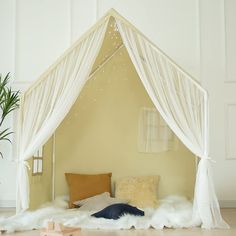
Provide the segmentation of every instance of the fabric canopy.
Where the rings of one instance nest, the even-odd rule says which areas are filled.
[[[76,100],[87,79],[102,44],[108,21],[107,19],[95,28],[95,29],[80,41],[74,45],[74,47],[68,50],[64,56],[47,72],[32,87],[21,96],[20,113],[20,121],[18,129],[18,146],[17,197],[16,208],[17,206],[17,211],[27,209],[29,206],[29,185],[26,160],[32,157],[35,152],[48,140],[62,121]]]
[[[118,14],[114,11],[111,11],[103,18],[80,40],[67,51],[63,55],[40,79],[36,81],[30,89],[23,94],[21,100],[18,138],[17,207],[18,212],[29,208],[29,186],[27,174],[27,160],[33,155],[35,151],[47,141],[67,114],[74,103],[84,85],[88,79],[91,69],[101,47],[108,22],[110,17],[114,17],[119,32],[130,57],[145,88],[152,101],[163,118],[172,130],[179,138],[194,154],[200,158],[196,180],[193,213],[193,222],[199,222],[203,228],[227,228],[228,226],[221,217],[220,210],[213,184],[211,173],[211,159],[208,155],[208,128],[208,99],[207,92],[195,81],[158,48],[133,26]]]

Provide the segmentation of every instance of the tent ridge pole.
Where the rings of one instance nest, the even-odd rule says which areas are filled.
[[[89,75],[89,79],[90,78],[98,71],[109,61],[118,53],[118,51],[124,47],[124,46],[123,42],[122,44],[120,44],[118,48],[110,55],[112,56],[110,56],[106,59],[100,64],[96,67],[96,69],[92,71]]]

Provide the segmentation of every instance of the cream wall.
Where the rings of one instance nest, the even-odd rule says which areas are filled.
[[[184,146],[180,144],[178,151],[170,151],[165,153],[155,154],[148,154],[137,152],[138,120],[141,107],[154,107],[141,83],[131,62],[125,48],[123,48],[98,72],[88,81],[81,94],[74,105],[72,109],[56,132],[56,183],[55,188],[57,196],[68,193],[64,174],[65,172],[86,173],[95,173],[112,172],[112,177],[113,181],[122,176],[156,175],[157,173],[161,178],[159,188],[159,198],[170,194],[181,194],[190,198],[192,197],[195,178],[195,160],[193,156]]]

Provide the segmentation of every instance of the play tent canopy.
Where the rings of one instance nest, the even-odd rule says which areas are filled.
[[[114,30],[118,31],[131,59],[144,87],[156,108],[172,130],[185,145],[200,159],[196,178],[193,208],[193,220],[201,222],[203,228],[227,228],[228,226],[221,217],[218,201],[215,192],[211,174],[211,159],[208,154],[209,147],[208,126],[208,96],[206,91],[190,76],[139,31],[116,12],[112,10],[102,18],[85,34],[68,49],[27,91],[22,94],[20,108],[18,132],[18,152],[17,161],[18,165],[17,174],[17,211],[20,212],[29,208],[29,186],[27,162],[33,155],[53,134],[70,110],[79,95],[89,76],[102,44],[109,21],[112,17],[115,23]]]

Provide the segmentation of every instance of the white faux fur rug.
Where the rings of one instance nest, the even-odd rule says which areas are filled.
[[[48,221],[53,221],[62,223],[67,226],[79,227],[89,229],[129,229],[133,227],[137,229],[147,229],[151,227],[158,229],[161,229],[165,227],[172,228],[181,228],[197,226],[197,223],[191,222],[192,210],[192,203],[185,198],[177,196],[169,196],[162,200],[159,208],[155,209],[144,209],[145,213],[145,216],[138,216],[126,215],[117,220],[111,220],[100,218],[91,217],[92,212],[82,211],[75,209],[66,209],[67,205],[66,200],[61,198],[56,200],[52,203],[37,210],[33,211],[27,211],[19,215],[11,216],[13,217],[0,218],[0,230],[3,230],[9,233],[16,231],[22,231],[35,229],[39,229],[46,226]]]

